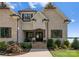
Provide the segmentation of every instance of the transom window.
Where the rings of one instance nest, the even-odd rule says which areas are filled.
[[[51,38],[62,38],[62,30],[51,30]]]
[[[0,27],[0,38],[10,38],[11,36],[11,28],[7,27]]]
[[[22,14],[22,20],[24,21],[28,21],[26,22],[30,21],[33,16],[33,14]]]

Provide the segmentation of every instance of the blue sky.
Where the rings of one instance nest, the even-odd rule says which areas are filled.
[[[63,14],[67,17],[68,17],[69,20],[71,20],[71,22],[68,26],[68,36],[71,37],[79,37],[79,25],[78,27],[79,23],[79,2],[53,2],[52,5],[56,6],[62,13],[63,11]],[[18,10],[25,9],[30,7],[31,8],[39,11],[43,9],[46,5],[48,2],[7,2],[11,8],[13,10],[17,12]]]

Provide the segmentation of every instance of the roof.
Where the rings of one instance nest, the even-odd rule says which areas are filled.
[[[44,9],[55,9],[57,8],[53,6],[51,2],[47,4]]]

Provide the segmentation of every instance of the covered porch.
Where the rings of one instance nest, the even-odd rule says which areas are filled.
[[[45,33],[45,29],[36,29],[34,30],[23,30],[25,39],[23,40],[26,42],[30,42],[34,41],[35,42],[41,42],[46,41],[45,37],[46,39]]]

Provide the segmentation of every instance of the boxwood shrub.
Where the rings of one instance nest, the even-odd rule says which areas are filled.
[[[48,39],[47,43],[47,47],[50,49],[54,49],[55,47],[54,40],[52,39]]]
[[[32,44],[29,42],[24,42],[20,44],[23,49],[28,49],[32,48]]]

